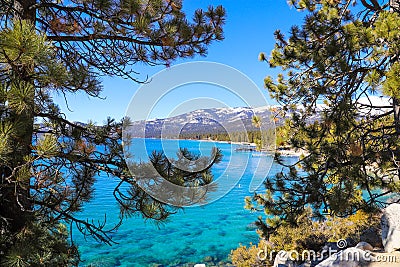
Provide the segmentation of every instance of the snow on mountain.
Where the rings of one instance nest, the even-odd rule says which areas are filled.
[[[371,96],[367,97],[363,97],[359,99],[358,99],[357,103],[360,114],[368,114],[374,116],[386,113],[392,109],[392,101],[391,99],[387,97],[374,96]]]
[[[222,108],[201,109],[171,117],[163,119],[152,119],[144,121],[135,121],[130,128],[130,132],[133,137],[156,137],[177,138],[182,135],[205,134],[241,132],[259,130],[252,125],[252,118],[256,115],[262,119],[262,127],[265,129],[275,127],[275,125],[272,121],[272,114],[281,109],[281,106],[276,105],[274,106],[266,106],[254,108],[248,107]],[[388,111],[391,107],[390,98],[371,96],[370,97],[361,98],[356,102],[361,116],[381,114]],[[316,104],[316,114],[308,118],[310,122],[320,119],[320,114],[330,108],[324,104]],[[301,113],[305,109],[298,105],[297,112]],[[276,123],[280,124],[284,121],[282,119]]]
[[[228,132],[235,132],[252,131],[256,130],[251,121],[253,116],[255,115],[259,116],[265,120],[264,125],[272,124],[270,123],[271,113],[269,107],[255,108],[255,109],[248,107],[237,107],[233,108],[219,108],[201,109],[172,117],[161,119],[154,119],[143,121],[135,121],[130,128],[130,133],[135,137],[160,137],[162,132],[163,137],[179,137],[179,135],[192,134],[217,133]]]

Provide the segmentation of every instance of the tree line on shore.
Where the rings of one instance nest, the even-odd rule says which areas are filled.
[[[287,129],[283,126],[279,126],[273,130],[272,128],[264,131],[257,131],[235,132],[204,133],[188,134],[182,134],[178,137],[182,139],[203,140],[209,140],[231,142],[258,143],[261,139],[263,143],[262,148],[272,148],[276,146],[285,146],[286,144],[288,133]],[[164,136],[167,138],[169,136]]]

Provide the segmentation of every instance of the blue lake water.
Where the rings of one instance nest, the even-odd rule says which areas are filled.
[[[250,195],[249,186],[252,182],[252,187],[259,185],[260,181],[267,176],[272,176],[283,167],[273,163],[271,169],[267,174],[268,165],[260,168],[260,160],[272,161],[272,157],[254,155],[250,152],[234,152],[235,144],[182,140],[178,141],[168,140],[162,142],[156,139],[146,139],[146,147],[148,151],[164,149],[168,155],[176,151],[176,146],[185,147],[191,151],[208,155],[212,147],[216,146],[222,150],[224,156],[222,162],[217,165],[213,166],[212,170],[220,188],[229,187],[230,191],[222,197],[211,203],[203,206],[186,208],[170,217],[168,221],[159,226],[138,216],[127,219],[113,236],[113,240],[118,243],[111,246],[99,243],[89,238],[85,240],[82,235],[74,231],[74,240],[79,247],[83,262],[81,266],[170,266],[191,266],[195,263],[204,263],[206,256],[211,256],[214,263],[227,262],[229,253],[241,244],[258,243],[258,237],[252,224],[260,214],[252,213],[244,208],[244,198]],[[102,221],[107,215],[107,222],[111,224],[117,221],[119,210],[112,194],[116,181],[106,176],[98,176],[95,188],[95,195],[92,201],[86,204],[83,211],[79,217],[84,219],[88,218]],[[147,155],[142,153],[134,156],[139,160],[146,160]],[[295,162],[296,158],[288,156],[284,161]],[[262,176],[254,177],[255,172],[259,174],[263,172]],[[258,191],[263,191],[261,187]]]

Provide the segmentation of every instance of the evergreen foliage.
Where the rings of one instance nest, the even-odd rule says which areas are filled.
[[[274,129],[269,129],[261,132],[259,131],[233,132],[227,133],[228,132],[212,133],[184,134],[182,134],[178,137],[181,139],[208,140],[222,141],[233,142],[241,142],[260,143],[260,148],[265,148],[273,152],[276,146],[284,146],[287,140],[286,133],[283,126],[279,126]],[[277,142],[275,142],[275,134],[278,133],[279,137],[277,136]],[[261,147],[261,140],[264,141]]]
[[[204,55],[207,47],[213,40],[221,40],[225,13],[222,7],[210,7],[207,11],[197,10],[191,23],[181,10],[181,1],[142,0],[60,1],[34,0],[0,0],[0,235],[0,266],[65,266],[77,264],[79,257],[75,246],[69,238],[67,225],[75,224],[82,233],[109,244],[113,241],[109,234],[117,228],[106,228],[106,222],[95,222],[91,218],[81,219],[76,216],[84,203],[91,199],[96,175],[102,172],[119,181],[118,187],[112,189],[121,211],[120,218],[140,213],[144,218],[162,221],[178,209],[159,201],[145,193],[137,184],[128,169],[122,153],[122,129],[128,118],[118,121],[108,118],[103,126],[72,122],[67,119],[53,99],[53,95],[81,92],[93,97],[99,97],[102,89],[100,79],[102,75],[113,75],[136,80],[135,64],[141,62],[152,65],[157,64],[167,65],[178,57],[190,57],[197,54]],[[179,179],[173,175],[164,178],[183,186],[193,186],[210,183],[213,178],[209,169],[189,173],[179,173]],[[169,165],[169,159],[161,155],[161,161],[151,163],[158,169]],[[220,160],[220,151],[216,151],[212,164]],[[197,157],[185,151],[185,157]],[[149,166],[141,165],[144,171]]]
[[[291,255],[293,257],[299,256],[297,263],[303,262],[307,258],[302,258],[303,255],[310,255],[302,253],[306,251],[312,251],[316,253],[320,252],[327,242],[336,242],[339,240],[347,240],[349,246],[357,244],[360,240],[360,236],[364,230],[375,228],[376,230],[380,225],[380,217],[375,215],[368,214],[362,211],[359,211],[352,215],[346,218],[330,217],[322,221],[316,221],[312,219],[312,215],[313,211],[308,207],[297,219],[296,226],[286,223],[279,226],[269,237],[267,242],[263,232],[258,231],[262,238],[257,245],[242,246],[231,252],[232,263],[236,266],[250,267],[253,266],[272,266],[276,255],[279,251],[296,252]]]
[[[265,78],[265,85],[272,97],[282,104],[284,110],[292,112],[292,117],[287,123],[290,134],[288,143],[294,148],[303,148],[308,153],[295,164],[282,169],[275,177],[268,178],[265,184],[267,190],[265,194],[255,194],[252,199],[247,199],[250,208],[262,207],[267,215],[278,219],[273,222],[261,222],[265,234],[269,234],[281,224],[291,223],[297,226],[297,220],[307,207],[313,207],[313,217],[334,216],[345,217],[354,213],[358,210],[373,212],[393,201],[400,201],[399,163],[400,159],[399,138],[400,130],[399,81],[400,30],[399,26],[400,18],[397,1],[371,1],[292,0],[290,4],[307,14],[302,25],[292,27],[288,37],[278,30],[275,34],[276,43],[269,59],[263,53],[259,58],[268,62],[271,67],[279,67],[284,71],[275,80],[270,77]],[[390,97],[390,103],[382,106],[372,99],[375,95]],[[322,114],[320,119],[316,121],[311,119],[318,113]],[[285,165],[278,156],[277,161]],[[320,111],[321,104],[326,106]]]

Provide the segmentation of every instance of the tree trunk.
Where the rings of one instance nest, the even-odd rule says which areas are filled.
[[[9,233],[14,234],[21,230],[29,220],[32,210],[32,203],[30,199],[30,177],[26,177],[22,182],[15,180],[18,175],[19,167],[26,163],[26,156],[31,155],[32,138],[34,119],[33,115],[34,99],[30,99],[28,103],[31,109],[19,114],[10,108],[6,110],[8,115],[2,118],[3,123],[8,121],[12,125],[19,125],[16,133],[8,140],[13,153],[8,160],[0,162],[0,234],[5,234]],[[18,23],[18,21],[25,20],[29,21],[34,25],[36,13],[33,7],[37,0],[14,0],[14,23]],[[30,84],[35,83],[30,79],[32,70],[22,66],[12,74],[14,79]],[[34,85],[30,88],[34,91]]]
[[[14,0],[14,19],[17,21],[23,20],[27,20],[30,21],[34,26],[36,19],[36,10],[32,7],[36,4],[36,0]]]
[[[393,105],[394,117],[395,129],[398,136],[400,136],[400,100],[397,98],[393,97]],[[400,0],[390,0],[389,3],[391,12],[400,12]],[[400,151],[396,151],[396,159],[397,163],[400,157],[399,155]],[[400,168],[398,168],[398,176],[400,179]],[[395,63],[393,62],[392,62],[390,63]]]
[[[393,98],[393,107],[394,115],[395,129],[397,134],[400,135],[400,103],[399,99],[395,98]]]

